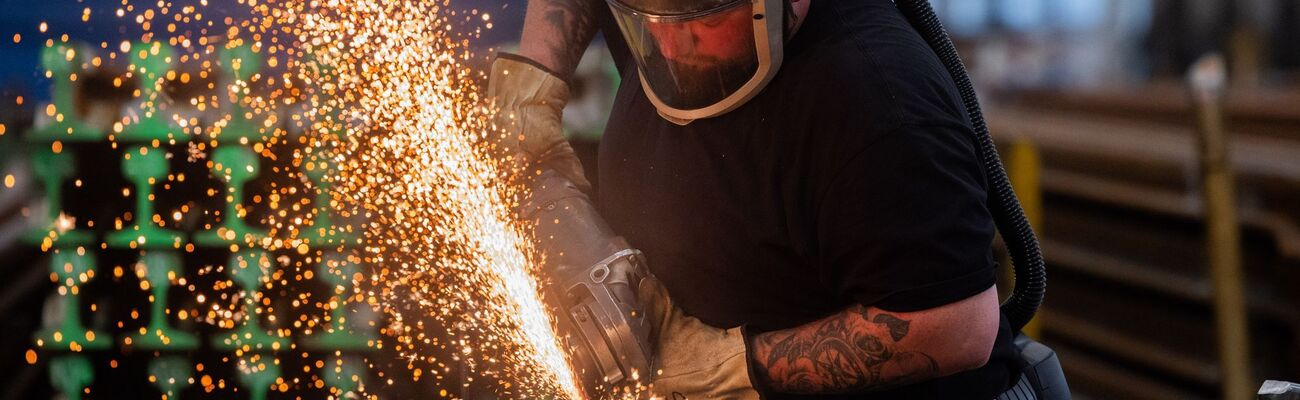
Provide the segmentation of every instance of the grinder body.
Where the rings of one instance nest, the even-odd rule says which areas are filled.
[[[650,323],[636,301],[636,288],[648,274],[641,252],[630,247],[623,238],[616,236],[599,215],[588,197],[570,181],[554,171],[544,170],[533,180],[530,195],[521,207],[520,214],[533,225],[538,250],[543,256],[543,269],[552,279],[549,295],[551,305],[558,309],[557,316],[560,333],[588,397],[595,398],[609,389],[649,374],[652,357],[650,342]]]

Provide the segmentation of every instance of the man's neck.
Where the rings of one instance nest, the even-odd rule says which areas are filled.
[[[795,36],[802,25],[806,17],[812,0],[792,0],[788,6],[790,7],[792,16],[792,25],[790,28],[790,33],[787,37],[787,41]]]

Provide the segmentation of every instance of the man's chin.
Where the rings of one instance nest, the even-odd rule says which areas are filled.
[[[709,69],[719,64],[712,64],[708,63],[703,60],[693,59],[686,59],[684,60],[674,60],[674,65],[676,65],[678,69],[700,70]]]
[[[658,76],[660,80],[656,92],[663,94],[672,93],[665,100],[677,108],[694,109],[705,107],[714,103],[721,99],[722,93],[736,90],[752,77],[753,70],[752,66],[744,66],[733,63],[725,63],[715,58],[707,57],[676,58],[672,64],[675,68],[666,74]]]
[[[671,62],[684,68],[699,70],[712,70],[720,68],[729,68],[728,63],[718,58],[710,57],[689,56],[687,57],[680,57],[672,59]]]

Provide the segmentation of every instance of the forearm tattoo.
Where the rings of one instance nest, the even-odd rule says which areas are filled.
[[[603,0],[530,0],[521,47],[525,45],[536,45],[542,48],[534,49],[538,54],[538,61],[549,67],[566,81],[571,76],[587,46],[597,31],[596,17],[606,6]]]
[[[885,312],[869,313],[867,307],[855,306],[844,312],[797,328],[760,334],[754,340],[754,357],[762,378],[767,378],[769,386],[779,391],[793,393],[843,393],[889,388],[939,376],[939,368],[934,358],[922,352],[905,350],[899,343],[907,339],[911,322]]]

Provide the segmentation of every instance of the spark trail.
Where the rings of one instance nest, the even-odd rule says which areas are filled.
[[[366,255],[377,270],[370,275],[371,299],[389,314],[390,324],[383,329],[409,358],[435,362],[428,353],[428,346],[451,347],[469,361],[484,363],[480,371],[498,378],[504,386],[521,385],[510,395],[581,398],[576,381],[542,299],[529,239],[510,215],[518,193],[506,185],[507,175],[483,144],[489,135],[499,135],[490,122],[491,115],[473,82],[476,74],[463,64],[471,57],[464,40],[453,39],[446,16],[448,3],[385,0],[313,1],[314,8],[295,3],[280,4],[278,20],[298,26],[298,38],[311,58],[304,61],[304,77],[324,89],[315,100],[321,115],[340,115],[334,123],[364,121],[322,141],[336,150],[335,198],[366,216]],[[434,329],[448,329],[461,339],[452,344],[436,343],[440,334]],[[431,315],[445,328],[433,328],[421,322]]]
[[[189,110],[225,114],[219,118],[173,115],[168,117],[198,139],[189,145],[190,162],[202,162],[238,109],[228,109],[218,97],[238,100],[262,126],[265,142],[249,145],[266,159],[282,146],[292,147],[292,163],[327,169],[331,209],[359,221],[343,230],[363,232],[361,263],[369,268],[356,294],[387,315],[377,347],[393,347],[405,357],[416,380],[422,375],[419,363],[436,375],[449,370],[437,354],[448,353],[478,374],[496,379],[499,394],[507,398],[583,398],[544,302],[528,233],[511,215],[522,193],[511,184],[511,164],[491,155],[491,136],[503,134],[492,125],[493,113],[474,81],[483,77],[466,65],[473,58],[467,43],[478,31],[458,29],[470,21],[491,30],[489,14],[450,7],[450,0],[238,0],[215,15],[232,14],[219,22],[207,12],[208,0],[122,1],[114,17],[134,21],[145,33],[138,39],[156,52],[162,42],[178,49],[178,64],[191,64],[196,81],[215,75],[221,51],[247,44],[269,67],[221,85],[220,95],[208,93],[188,99]],[[268,199],[267,237],[241,244],[271,251],[296,249],[299,255],[319,256],[320,249],[338,243],[311,243],[301,235],[313,229],[313,217],[289,199],[298,187],[287,187]],[[230,281],[222,280],[210,292],[196,293],[198,304],[212,303],[202,321],[227,329],[254,316],[234,316],[234,304],[216,305]],[[283,338],[318,329],[328,314],[303,316],[277,334]],[[108,60],[129,58],[133,49],[127,41],[112,47],[105,41],[99,48],[110,51]],[[152,83],[160,87],[168,81],[190,82],[190,73],[170,71]],[[274,169],[290,182],[306,181],[301,174]],[[261,62],[234,57],[223,69]],[[251,310],[273,318],[276,312],[269,306]],[[144,103],[152,110],[163,98],[146,98]],[[295,123],[304,136],[280,128]],[[279,364],[275,357],[259,355],[267,364]],[[276,285],[295,290],[285,277]],[[129,121],[122,120],[113,129],[118,134]],[[176,210],[172,220],[180,221],[184,210]],[[86,7],[81,20],[89,20],[90,7]]]

